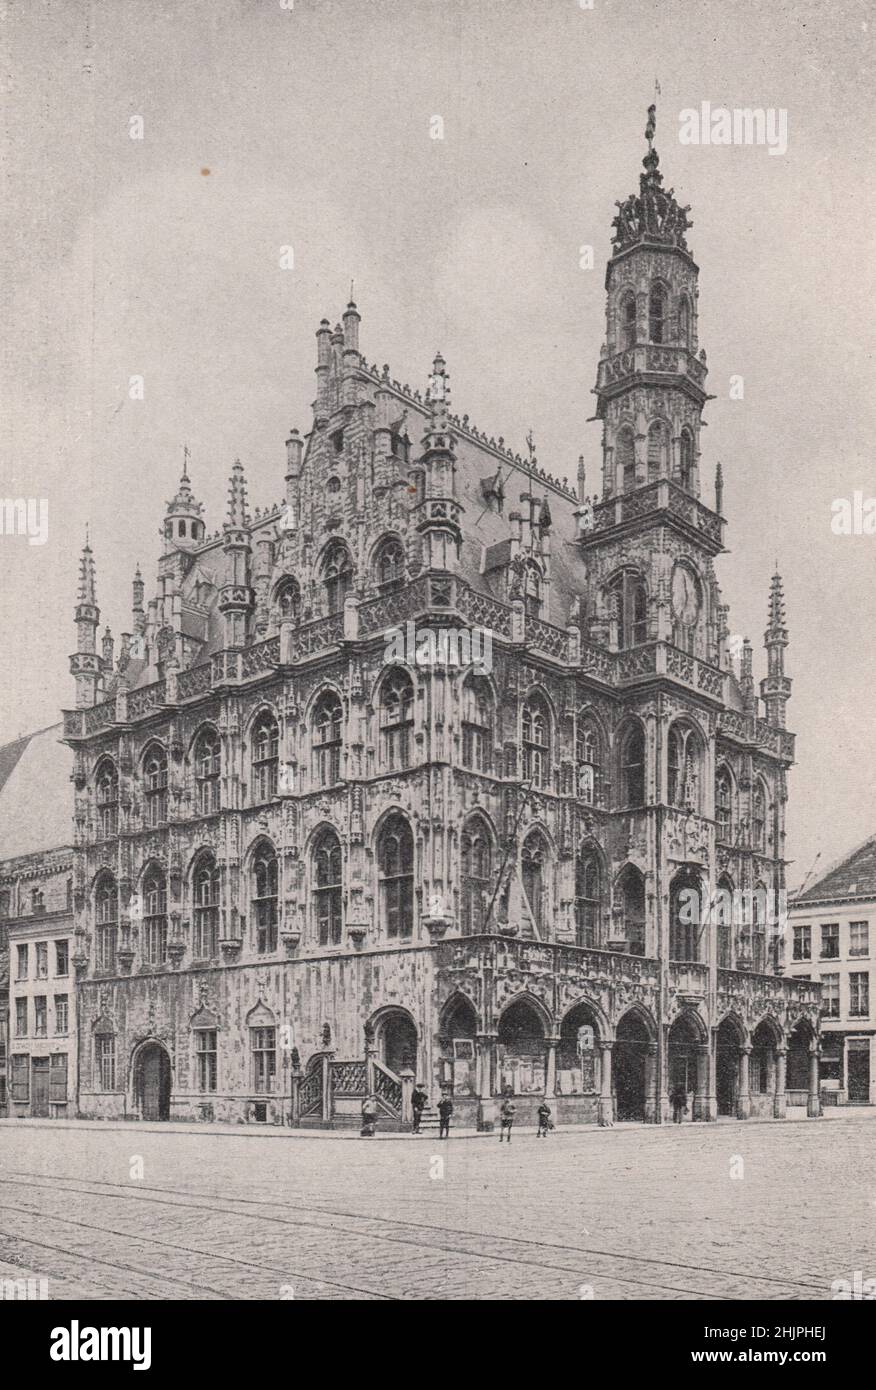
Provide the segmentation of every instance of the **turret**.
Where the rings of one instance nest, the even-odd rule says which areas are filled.
[[[767,677],[760,682],[761,697],[764,702],[767,723],[784,729],[786,720],[786,704],[791,692],[791,681],[784,673],[784,650],[788,643],[788,634],[785,625],[785,611],[782,581],[777,567],[771,582],[768,613],[768,626],[765,633],[764,642],[767,655]]]
[[[227,520],[223,528],[223,548],[225,556],[225,579],[219,595],[219,607],[224,622],[224,647],[229,648],[246,646],[248,618],[253,608],[254,598],[250,582],[251,545],[248,524],[246,485],[243,466],[239,459],[234,463],[230,480]]]
[[[330,413],[329,402],[329,380],[332,350],[331,343],[331,329],[328,319],[322,319],[316,334],[317,340],[317,364],[315,369],[317,377],[317,396],[314,408],[315,422],[317,426],[324,424],[327,420]]]
[[[135,634],[141,635],[145,627],[144,597],[145,587],[140,568],[138,563],[132,585],[132,602],[133,630]]]
[[[439,352],[434,359],[428,394],[430,421],[423,438],[423,451],[418,465],[422,472],[422,485],[415,508],[418,515],[417,529],[423,538],[423,558],[426,569],[455,570],[458,561],[461,539],[460,520],[463,508],[456,495],[454,439],[449,427],[449,378],[443,358]]]
[[[75,621],[77,632],[77,650],[70,658],[70,668],[75,680],[77,708],[92,706],[96,703],[101,678],[102,658],[98,655],[96,643],[100,614],[96,599],[96,582],[93,556],[87,534],[79,564],[79,577],[78,600],[75,610]]]
[[[596,373],[597,418],[603,421],[603,497],[608,498],[667,478],[692,495],[699,496],[698,462],[702,407],[708,398],[704,388],[706,369],[702,354],[697,357],[696,314],[698,269],[687,248],[688,208],[680,206],[672,189],[665,190],[654,143],[657,109],[650,107],[645,135],[648,145],[638,191],[616,206],[614,250],[606,272],[607,309],[606,344]]]
[[[204,540],[205,528],[201,504],[194,499],[188,474],[189,451],[187,445],[184,449],[184,465],[177,494],[167,505],[167,510],[164,524],[165,554],[169,553],[174,549],[190,549]]]

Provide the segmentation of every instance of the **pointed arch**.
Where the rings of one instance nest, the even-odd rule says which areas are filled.
[[[342,780],[342,769],[344,712],[341,697],[333,687],[323,688],[314,701],[309,722],[313,755],[313,787],[330,787]]]
[[[291,622],[297,626],[300,624],[302,613],[302,604],[300,586],[297,580],[292,576],[282,576],[275,586],[272,597],[272,608],[279,622]]]
[[[343,858],[340,837],[333,826],[325,824],[318,828],[312,840],[311,855],[314,913],[314,939],[320,946],[341,945],[343,940]]]
[[[646,933],[646,889],[644,876],[637,866],[629,862],[622,867],[616,879],[614,901],[619,906],[623,922],[623,938],[627,945],[630,954],[645,955]]]
[[[159,740],[151,740],[143,751],[141,762],[146,824],[151,828],[166,824],[168,811],[168,764],[166,748]]]
[[[97,762],[94,777],[98,836],[102,839],[114,838],[118,831],[119,782],[116,764],[111,755],[103,755]]]
[[[190,875],[192,910],[192,957],[198,960],[212,959],[218,955],[219,944],[220,896],[220,872],[215,855],[211,849],[201,848],[193,858]]]
[[[380,736],[381,758],[381,772],[405,771],[412,763],[415,701],[415,687],[413,679],[405,666],[395,665],[389,668],[381,678],[376,691]]]
[[[617,303],[617,339],[619,351],[625,351],[635,346],[636,340],[636,322],[637,314],[635,293],[631,289],[627,288],[620,292]]]
[[[110,869],[102,868],[96,875],[92,889],[94,908],[95,934],[95,952],[97,969],[115,973],[118,936],[118,922],[119,912],[118,889],[116,878]]]
[[[250,756],[250,803],[254,805],[267,802],[277,795],[278,789],[279,755],[279,722],[273,710],[264,706],[251,721],[249,732]]]
[[[492,764],[495,716],[495,697],[492,684],[488,677],[469,671],[463,678],[461,690],[462,706],[462,766],[474,771],[489,772]]]
[[[668,476],[670,451],[670,433],[668,424],[662,418],[652,422],[648,429],[647,450],[648,482],[655,481],[659,478]]]
[[[542,829],[537,826],[529,830],[521,848],[521,877],[525,898],[525,906],[529,911],[538,936],[543,939],[547,936],[546,927],[549,915],[550,884],[552,861],[550,841]]]
[[[585,839],[579,847],[575,863],[575,911],[576,945],[589,948],[598,948],[601,943],[601,922],[606,890],[606,872],[604,856],[599,846],[591,839]]]
[[[616,475],[619,489],[624,492],[629,492],[635,489],[636,481],[635,434],[631,425],[624,424],[618,430],[615,439],[615,455]]]
[[[649,318],[649,342],[659,345],[665,343],[667,334],[668,293],[665,285],[660,280],[656,280],[650,285],[648,306]]]
[[[542,691],[536,688],[529,693],[522,704],[521,715],[521,739],[523,755],[523,779],[537,787],[547,787],[551,786],[553,720],[551,706]]]
[[[603,771],[606,743],[606,736],[601,722],[593,707],[586,707],[576,715],[575,725],[576,791],[579,799],[588,805],[601,805],[603,798]]]
[[[152,859],[144,868],[140,880],[140,901],[142,916],[141,956],[145,964],[163,965],[167,958],[168,928],[168,916],[167,876],[163,865]]]
[[[374,549],[373,556],[373,565],[375,582],[382,593],[392,592],[404,586],[405,580],[406,557],[403,542],[395,535],[388,535],[380,539]]]
[[[646,785],[646,745],[644,727],[637,718],[630,717],[622,725],[617,737],[619,806],[634,808],[644,805]]]
[[[731,969],[733,956],[732,951],[735,892],[732,880],[725,872],[718,880],[716,887],[715,921],[717,940],[717,963],[719,969]]]
[[[212,815],[220,809],[221,770],[221,739],[214,723],[204,723],[197,729],[190,744],[190,765],[193,771],[196,791],[196,804],[199,815]]]
[[[463,933],[469,935],[483,930],[486,922],[486,916],[493,889],[493,864],[495,852],[495,841],[490,827],[482,814],[476,811],[465,821],[460,837],[461,885],[461,928]]]
[[[269,838],[262,836],[257,839],[251,847],[248,856],[249,894],[253,920],[254,946],[257,954],[270,954],[277,950],[279,914],[279,864],[275,846]]]
[[[348,547],[344,541],[336,538],[328,543],[320,559],[318,569],[323,589],[326,611],[329,616],[342,613],[347,592],[351,589],[354,575],[353,561]]]
[[[719,842],[729,844],[733,843],[735,816],[735,782],[731,767],[723,760],[719,764],[716,772],[715,797],[716,836]]]
[[[669,804],[678,808],[696,811],[701,811],[702,773],[706,744],[699,726],[691,719],[686,716],[673,721],[669,728],[667,742],[667,764],[668,774],[667,797]]]
[[[414,931],[414,837],[408,817],[400,810],[391,810],[378,825],[375,838],[381,925],[384,935],[391,939],[412,939]]]

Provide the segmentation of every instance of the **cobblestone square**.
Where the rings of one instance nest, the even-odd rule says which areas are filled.
[[[495,1137],[378,1139],[168,1130],[135,1126],[0,1125],[0,1279],[46,1278],[50,1299],[389,1299],[393,1300],[830,1299],[832,1280],[875,1275],[876,1187],[872,1165],[876,1123],[870,1116],[846,1120],[633,1127],[553,1133],[545,1142],[523,1130],[501,1148]]]

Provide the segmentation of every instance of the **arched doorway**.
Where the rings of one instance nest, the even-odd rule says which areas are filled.
[[[616,1112],[618,1120],[646,1120],[647,1079],[647,1061],[651,1037],[643,1019],[637,1012],[631,1011],[624,1015],[617,1026],[614,1053],[614,1086],[616,1102]]]
[[[670,1098],[678,1086],[683,1087],[687,1097],[686,1118],[701,1118],[700,1105],[704,1099],[702,1093],[704,1080],[701,1048],[703,1040],[701,1031],[690,1014],[682,1013],[674,1021],[669,1030],[668,1041],[668,1093]]]
[[[477,1018],[473,1003],[458,994],[448,1002],[442,1014],[439,1029],[439,1037],[441,1057],[439,1082],[442,1088],[449,1088],[455,1096],[473,1096],[477,1094],[476,1048]]]
[[[539,1012],[528,1000],[518,1000],[507,1007],[499,1020],[497,1042],[500,1091],[509,1090],[517,1095],[543,1094],[545,1085],[545,1063],[546,1055],[544,1022]]]
[[[807,1104],[810,1078],[810,1050],[814,1034],[809,1024],[801,1019],[791,1033],[788,1042],[786,1082],[786,1090],[789,1094],[788,1104],[800,1106]]]
[[[728,1017],[723,1020],[717,1030],[716,1039],[716,1098],[718,1115],[736,1117],[738,1113],[740,1089],[739,1085],[740,1057],[743,1040],[741,1029],[734,1019]]]
[[[598,1016],[591,1006],[583,1002],[572,1008],[562,1019],[557,1064],[557,1089],[560,1095],[598,1095],[601,1089],[599,1040],[601,1033]]]
[[[134,1100],[143,1120],[162,1121],[170,1118],[171,1074],[170,1060],[166,1048],[159,1041],[149,1041],[141,1046],[135,1057],[133,1073]]]
[[[752,1036],[752,1048],[749,1066],[749,1082],[751,1097],[752,1114],[764,1117],[773,1116],[776,1093],[778,1031],[770,1021],[764,1020],[759,1023]]]
[[[375,1023],[375,1040],[378,1058],[388,1070],[398,1076],[403,1069],[409,1069],[416,1072],[417,1066],[418,1037],[416,1027],[409,1013],[401,1009],[392,1009],[385,1012]]]

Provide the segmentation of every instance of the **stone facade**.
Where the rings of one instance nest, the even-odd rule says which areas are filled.
[[[413,1081],[452,1090],[458,1121],[492,1125],[499,1097],[511,1090],[525,1119],[547,1093],[560,1121],[667,1118],[674,1089],[689,1094],[689,1115],[784,1113],[786,1048],[816,1052],[818,987],[781,978],[781,955],[759,907],[737,913],[737,896],[759,905],[784,889],[784,811],[794,738],[784,729],[784,607],[778,575],[771,590],[761,713],[748,644],[734,654],[714,567],[724,536],[720,476],[713,507],[702,500],[700,426],[706,366],[696,338],[697,269],[685,244],[686,214],[665,191],[651,146],[638,194],[623,207],[607,276],[607,336],[595,387],[603,430],[602,496],[588,497],[583,463],[574,489],[451,411],[447,366],[439,353],[422,394],[363,358],[356,305],[317,331],[317,391],[310,434],[287,439],[284,501],[252,513],[242,463],[234,463],[223,530],[209,535],[186,468],[166,515],[157,593],[146,608],[140,571],[134,576],[131,633],[99,638],[94,555],[85,546],[77,610],[76,707],[65,714],[65,736],[75,755],[75,919],[81,1043],[80,1112],[303,1124],[356,1123],[365,1094],[374,1093],[386,1124],[407,1123]],[[452,660],[461,643],[482,641],[481,660]],[[712,901],[721,889],[734,907],[716,921]]]

